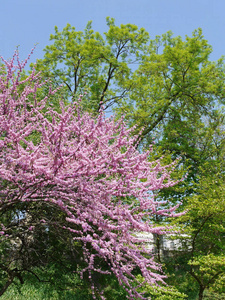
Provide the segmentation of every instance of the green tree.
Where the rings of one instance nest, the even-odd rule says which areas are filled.
[[[214,147],[214,151],[211,154],[211,160],[204,163],[200,169],[200,174],[196,183],[193,183],[194,193],[188,197],[186,206],[187,210],[187,214],[179,219],[177,224],[186,234],[183,238],[184,247],[173,256],[174,261],[173,265],[178,265],[177,274],[182,273],[186,273],[186,279],[190,285],[193,280],[196,287],[196,291],[199,300],[203,299],[204,291],[209,290],[215,293],[224,293],[225,277],[225,234],[225,212],[225,206],[224,197],[225,189],[224,156],[225,152],[224,143],[224,132],[222,127],[219,136],[213,141],[218,131],[211,135],[211,151]],[[176,239],[182,239],[182,235],[178,235]],[[167,266],[171,265],[171,261],[168,259]],[[210,144],[209,136],[207,142]],[[187,290],[181,290],[187,293]]]
[[[63,84],[66,98],[75,99],[81,94],[87,93],[83,100],[87,109],[98,111],[102,103],[108,108],[125,97],[130,87],[123,84],[129,78],[131,71],[131,66],[139,61],[139,54],[143,49],[148,39],[148,34],[143,28],[139,29],[137,26],[129,24],[118,27],[112,18],[107,18],[108,31],[103,38],[101,34],[93,31],[90,20],[83,32],[74,30],[75,28],[68,24],[61,32],[55,26],[55,34],[50,35],[50,40],[54,42],[44,49],[45,53],[44,58],[37,61],[37,70],[42,71],[42,75],[46,78],[51,78],[51,82],[57,86]]]

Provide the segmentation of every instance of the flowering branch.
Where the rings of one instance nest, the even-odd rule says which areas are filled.
[[[42,101],[31,103],[30,99],[35,97],[36,93],[44,84],[35,70],[24,80],[20,82],[20,75],[24,64],[20,64],[17,51],[10,62],[5,62],[8,76],[0,75],[0,175],[1,179],[0,184],[1,193],[0,204],[0,211],[11,205],[15,206],[19,203],[47,203],[64,213],[65,217],[64,229],[72,232],[74,241],[79,241],[83,246],[83,253],[86,266],[80,273],[81,277],[87,271],[91,282],[94,273],[114,274],[127,291],[130,299],[145,299],[133,284],[136,279],[133,271],[138,268],[145,280],[142,284],[156,285],[164,280],[165,276],[161,274],[161,266],[156,263],[153,256],[145,246],[144,241],[137,238],[136,234],[143,231],[160,234],[168,233],[168,228],[162,227],[155,227],[150,218],[154,215],[160,215],[174,217],[178,215],[175,211],[177,206],[162,210],[152,192],[163,188],[170,187],[176,184],[171,178],[171,170],[175,165],[175,161],[172,165],[162,166],[159,161],[149,162],[148,158],[149,152],[139,153],[135,147],[136,137],[131,137],[132,129],[127,129],[126,124],[122,120],[116,121],[112,118],[106,118],[101,111],[96,119],[87,113],[82,112],[78,102],[66,107],[61,102],[61,114],[46,106],[46,100],[56,92],[51,90]],[[104,269],[100,264],[104,261],[108,266],[108,270]],[[95,298],[95,288],[92,282],[93,296]],[[39,138],[34,141],[34,135]]]

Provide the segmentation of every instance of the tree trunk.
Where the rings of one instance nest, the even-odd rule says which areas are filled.
[[[6,283],[2,289],[0,291],[0,297],[5,293],[8,288],[12,283],[14,279],[14,277],[11,277]]]
[[[162,263],[161,262],[161,236],[157,234],[152,235],[154,236],[154,243],[155,251],[158,262]]]
[[[204,288],[201,284],[200,286],[199,295],[199,300],[202,300],[203,298],[203,294],[205,287]]]

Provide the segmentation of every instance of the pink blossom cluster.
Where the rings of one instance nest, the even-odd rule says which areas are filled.
[[[162,210],[154,195],[160,189],[172,186],[177,183],[171,179],[171,171],[175,165],[161,166],[160,160],[152,162],[148,160],[149,152],[139,153],[135,146],[138,137],[131,137],[132,129],[127,128],[123,120],[116,121],[112,118],[105,118],[103,111],[96,118],[80,109],[79,102],[65,107],[62,103],[60,113],[46,105],[47,97],[52,97],[54,93],[50,90],[44,99],[37,101],[37,92],[45,83],[41,81],[40,74],[36,74],[34,70],[25,80],[21,79],[22,70],[24,66],[19,61],[17,52],[9,62],[3,60],[5,66],[0,75],[0,175],[1,179],[0,196],[0,210],[21,202],[47,202],[65,214],[65,235],[67,230],[73,233],[74,240],[79,241],[83,246],[83,253],[86,264],[80,275],[87,271],[91,281],[94,272],[114,274],[127,291],[130,299],[146,299],[137,289],[139,283],[133,284],[136,280],[133,270],[138,268],[147,283],[154,286],[163,281],[164,276],[161,271],[161,267],[154,261],[154,257],[145,246],[145,240],[140,240],[136,235],[140,232],[164,234],[168,229],[163,227],[156,227],[153,223],[153,215],[178,216],[175,211],[177,206]],[[103,260],[108,266],[108,270],[102,268],[99,261]],[[40,215],[40,222],[45,222]],[[96,288],[92,284],[93,292]]]

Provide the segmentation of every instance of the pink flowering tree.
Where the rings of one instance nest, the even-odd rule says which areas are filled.
[[[16,52],[11,61],[2,60],[5,66],[0,77],[0,211],[2,218],[0,242],[5,243],[9,238],[12,227],[4,216],[12,209],[18,214],[12,218],[15,223],[22,215],[25,219],[23,227],[26,234],[31,236],[37,226],[43,226],[47,232],[50,227],[51,216],[56,212],[60,214],[60,222],[53,221],[56,231],[58,226],[64,232],[65,238],[69,236],[72,241],[72,246],[81,245],[83,261],[79,270],[80,277],[86,276],[90,281],[94,299],[97,289],[93,279],[96,274],[114,274],[127,293],[129,299],[146,299],[137,287],[148,284],[154,286],[162,283],[164,278],[160,266],[154,260],[153,254],[146,248],[145,241],[137,238],[137,233],[144,232],[162,234],[168,232],[169,228],[153,226],[152,216],[161,215],[168,217],[176,217],[176,206],[162,210],[154,195],[159,190],[177,184],[171,178],[171,173],[176,164],[161,166],[160,160],[152,162],[148,160],[149,152],[139,153],[136,148],[137,137],[131,137],[132,129],[128,129],[122,120],[116,121],[112,118],[106,118],[101,111],[96,119],[80,109],[79,102],[66,106],[61,103],[60,113],[45,104],[55,92],[50,90],[44,99],[37,101],[38,90],[45,84],[34,71],[23,81],[21,75],[26,62],[20,62]],[[18,266],[10,273],[18,277],[23,275]],[[143,279],[140,284],[134,274],[138,270]],[[30,208],[38,208],[38,215],[33,219],[34,210]],[[4,292],[13,280],[13,275],[4,288]],[[99,293],[104,300],[104,290]],[[44,207],[48,207],[47,215]]]

